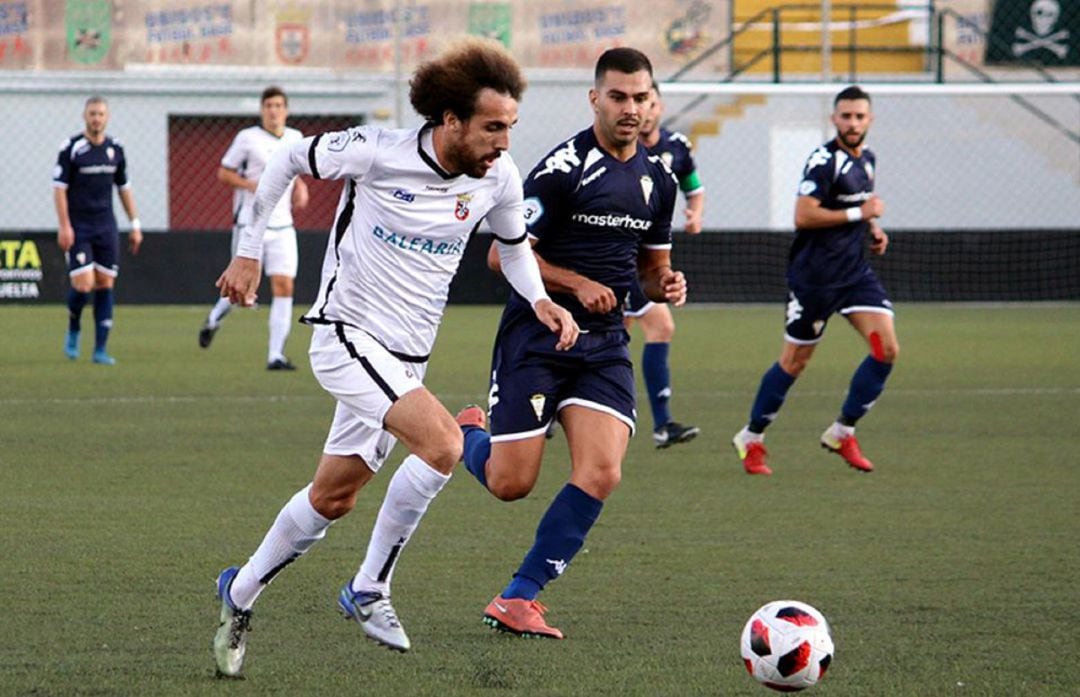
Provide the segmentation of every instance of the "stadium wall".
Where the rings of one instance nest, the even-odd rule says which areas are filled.
[[[1080,300],[1080,236],[1074,230],[1019,230],[1015,231],[893,231],[888,254],[871,261],[895,301],[1017,301]],[[765,231],[731,231],[724,234],[677,235],[673,255],[675,265],[688,275],[691,302],[781,302],[787,293],[784,274],[791,235]],[[213,283],[229,261],[229,236],[182,231],[146,237],[141,254],[133,258],[124,246],[116,297],[121,304],[210,304],[217,295]],[[66,272],[63,256],[56,247],[54,233],[0,233],[0,303],[62,303],[67,289]],[[450,294],[451,303],[486,304],[505,302],[508,286],[485,266],[491,236],[480,232],[469,243]],[[315,300],[327,237],[325,233],[300,233],[300,267],[296,283],[296,299],[301,306]],[[264,284],[259,297],[270,296]]]
[[[182,76],[90,78],[69,82],[54,74],[13,85],[0,79],[0,114],[17,129],[6,150],[8,166],[0,170],[0,190],[5,192],[0,229],[53,230],[56,224],[48,179],[61,141],[80,130],[82,104],[88,93],[102,93],[110,99],[113,116],[108,130],[124,143],[141,220],[148,231],[226,228],[197,222],[208,216],[191,213],[215,209],[210,218],[227,219],[229,191],[215,180],[216,165],[239,125],[255,122],[260,91],[272,81],[281,82],[289,93],[294,122],[312,132],[333,123],[363,122],[392,127],[395,100],[391,79],[332,81],[260,74],[226,77],[192,69]],[[887,229],[1002,229],[1075,227],[1080,219],[1080,145],[1031,115],[1006,94],[972,97],[944,95],[930,96],[882,95],[874,99],[877,119],[869,143],[879,157],[877,190],[888,204]],[[715,134],[696,136],[698,170],[706,192],[705,228],[715,230],[790,229],[795,192],[803,164],[812,149],[832,136],[830,98],[818,95],[770,95],[721,118],[714,115],[732,104],[732,95],[711,96],[689,112],[682,110],[695,96],[672,93],[666,97],[672,127],[689,132],[705,118],[719,119]],[[527,173],[551,148],[592,122],[587,97],[589,79],[579,74],[531,76],[510,150],[519,169]],[[1070,96],[1043,96],[1037,102],[1061,122],[1076,130],[1078,102]],[[316,229],[330,226],[329,211],[320,218],[301,219],[301,224]],[[191,124],[184,139],[177,139],[177,122]],[[404,125],[418,123],[411,114]]]

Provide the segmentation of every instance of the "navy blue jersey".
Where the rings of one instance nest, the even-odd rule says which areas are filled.
[[[120,143],[107,135],[101,145],[94,145],[81,133],[66,140],[61,146],[53,176],[54,187],[66,188],[70,221],[78,234],[79,227],[115,227],[112,193],[113,186],[124,187],[128,185],[124,152]]]
[[[684,195],[691,196],[704,191],[698,177],[692,151],[692,145],[688,138],[681,133],[660,128],[660,139],[656,144],[648,149],[651,154],[659,156],[668,167],[673,172]]]
[[[865,239],[869,229],[869,221],[847,222],[835,227],[796,230],[796,236],[789,255],[788,283],[797,288],[822,287],[841,287],[857,283],[870,269],[864,253]],[[855,158],[839,146],[835,139],[816,149],[807,160],[798,194],[817,198],[824,209],[841,210],[859,206],[873,195],[875,155],[868,149],[863,147],[861,155]]]
[[[677,194],[677,184],[673,175],[660,158],[641,148],[627,162],[621,162],[602,149],[590,127],[555,149],[534,168],[524,183],[526,220],[529,234],[538,240],[534,248],[539,255],[552,264],[571,270],[612,289],[621,304],[612,311],[603,315],[590,313],[571,295],[552,293],[554,301],[571,311],[580,328],[592,330],[622,329],[622,300],[637,277],[637,260],[640,249],[671,249],[671,220]],[[531,312],[523,298],[514,294],[510,300]]]

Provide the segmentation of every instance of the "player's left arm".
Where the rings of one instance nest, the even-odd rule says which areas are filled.
[[[705,200],[704,190],[699,189],[696,193],[686,195],[686,205],[685,214],[686,218],[684,230],[688,234],[699,234],[703,228],[703,216]]]
[[[575,345],[580,329],[569,312],[552,301],[546,292],[537,259],[532,250],[525,224],[525,209],[522,197],[522,182],[516,168],[510,164],[495,205],[487,215],[494,237],[488,256],[489,267],[501,271],[516,292],[528,301],[538,320],[558,336],[556,350],[566,350]]]
[[[884,255],[889,243],[889,237],[881,227],[875,218],[869,223],[869,233],[871,238],[870,251],[876,255]]]
[[[122,149],[117,142],[116,146],[119,151],[119,161],[114,178],[114,182],[119,189],[119,195],[123,208],[131,223],[131,231],[129,235],[129,246],[132,254],[138,254],[143,240],[143,235],[131,186],[126,175],[126,158]]]
[[[824,207],[821,200],[813,196],[807,195],[797,196],[795,208],[795,227],[801,230],[834,227],[848,223],[863,220],[871,221],[883,215],[885,210],[885,203],[875,193],[859,206],[842,209],[829,209]]]
[[[540,259],[532,250],[532,245],[523,238],[516,243],[504,241],[496,235],[488,254],[489,267],[503,274],[516,292],[525,297],[532,307],[538,320],[558,336],[555,350],[567,350],[576,344],[580,329],[569,311],[552,301],[546,292],[539,265]]]
[[[125,186],[119,190],[119,196],[123,207],[131,223],[131,231],[129,235],[129,246],[132,254],[138,254],[143,240],[143,235],[132,190],[130,186]]]
[[[684,231],[688,234],[698,234],[703,230],[704,194],[704,187],[700,179],[697,169],[693,151],[693,145],[689,138],[680,133],[675,133],[671,136],[675,146],[683,149],[682,155],[675,158],[675,168],[674,173],[678,181],[679,189],[685,198],[685,219]]]
[[[670,249],[656,249],[644,248],[639,251],[638,260],[638,269],[642,290],[649,299],[655,302],[669,303],[679,307],[685,303],[687,295],[687,284],[683,272],[671,269]]]
[[[638,272],[642,290],[650,300],[680,306],[686,302],[687,287],[684,274],[671,268],[671,251],[672,243],[671,222],[674,211],[678,185],[675,176],[665,165],[664,170],[669,175],[658,180],[659,187],[657,193],[659,197],[658,209],[654,211],[653,225],[643,235],[638,252]]]

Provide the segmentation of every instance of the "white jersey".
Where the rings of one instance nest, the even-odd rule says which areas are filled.
[[[221,166],[235,171],[246,179],[258,180],[262,175],[272,155],[282,145],[299,141],[304,137],[298,129],[286,127],[280,138],[260,126],[253,126],[242,130],[236,135],[221,161]],[[233,203],[233,223],[238,226],[250,225],[254,217],[252,212],[256,193],[240,188],[234,188]],[[291,207],[292,183],[272,212],[268,225],[272,229],[288,227],[293,225]]]
[[[260,186],[260,200],[272,200],[285,176],[303,171],[318,179],[346,179],[325,255],[318,298],[302,321],[314,324],[340,323],[366,331],[401,359],[427,360],[447,301],[449,285],[458,268],[469,237],[484,218],[499,240],[524,245],[526,241],[521,177],[514,163],[505,152],[481,178],[449,174],[435,161],[431,127],[415,129],[387,129],[365,126],[308,138],[288,150],[289,163],[274,162],[275,171],[265,190]],[[257,258],[259,230],[258,222],[237,249],[241,256]]]

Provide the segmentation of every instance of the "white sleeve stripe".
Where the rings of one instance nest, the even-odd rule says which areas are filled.
[[[55,180],[54,179],[52,183],[54,188],[59,189],[67,189],[69,185],[67,183]]]
[[[646,244],[642,245],[643,248],[651,250],[671,250],[672,246],[671,242],[666,244]]]

